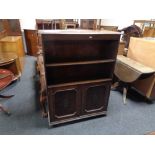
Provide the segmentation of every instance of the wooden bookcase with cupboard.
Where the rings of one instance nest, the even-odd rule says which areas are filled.
[[[58,31],[38,31],[41,35],[43,51],[46,83],[47,91],[47,98],[49,110],[49,126],[90,117],[102,115],[106,115],[110,90],[113,74],[116,58],[120,36],[120,33],[116,32],[105,31],[83,30],[60,30]]]

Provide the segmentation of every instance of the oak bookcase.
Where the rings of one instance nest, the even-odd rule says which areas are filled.
[[[110,31],[88,30],[52,30],[48,31],[46,30],[42,30],[38,32],[41,36],[44,59],[45,74],[47,90],[47,94],[49,111],[49,126],[90,117],[102,115],[106,115],[110,90],[114,69],[120,36],[120,33]]]

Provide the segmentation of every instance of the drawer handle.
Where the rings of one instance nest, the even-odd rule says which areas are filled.
[[[92,39],[94,37],[90,36],[89,35],[89,39]]]

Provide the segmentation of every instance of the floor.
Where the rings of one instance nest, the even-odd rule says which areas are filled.
[[[37,82],[36,84],[37,78],[33,76],[35,75],[35,63],[36,59],[30,56],[26,56],[26,63],[24,72],[20,80],[10,86],[5,90],[4,94],[16,94],[13,98],[6,100],[0,101],[11,111],[12,115],[7,117],[4,113],[0,112],[0,134],[3,135],[132,135],[143,135],[147,133],[155,130],[155,100],[151,103],[146,101],[145,99],[135,92],[131,90],[127,98],[127,104],[123,106],[122,97],[122,93],[117,91],[111,91],[108,108],[107,116],[90,119],[79,121],[75,123],[70,123],[56,127],[50,128],[48,126],[48,122],[47,118],[42,118],[38,103]]]

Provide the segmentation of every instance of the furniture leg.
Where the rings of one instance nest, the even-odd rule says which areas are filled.
[[[9,116],[10,115],[12,114],[5,108],[4,109],[4,105],[3,107],[1,103],[0,106],[0,110],[1,110],[6,114]]]
[[[44,94],[42,92],[40,95],[40,104],[42,112],[42,117],[44,118],[48,116],[45,103],[46,101],[46,96],[42,95]]]
[[[126,104],[126,99],[128,88],[129,87],[124,87],[123,90],[123,103]]]

